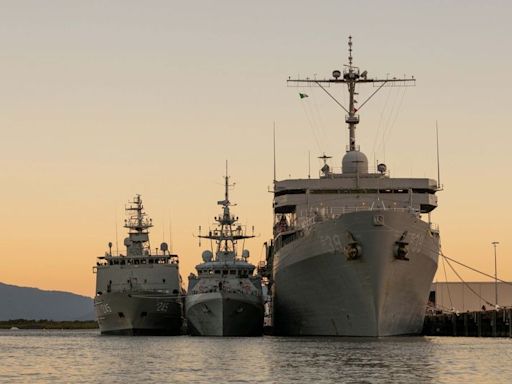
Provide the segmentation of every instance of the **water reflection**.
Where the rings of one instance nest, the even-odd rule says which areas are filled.
[[[103,337],[92,331],[0,331],[0,382],[102,382],[121,383],[144,382],[203,383],[291,383],[296,382],[335,383],[413,383],[509,382],[512,378],[512,371],[509,364],[512,341],[507,339],[399,337],[395,338],[296,338],[274,337],[252,338],[168,337]]]
[[[434,382],[436,377],[433,363],[430,359],[432,346],[429,340],[424,338],[383,338],[379,339],[365,338],[276,338],[271,346],[273,356],[280,356],[275,360],[276,364],[272,368],[274,377],[280,377],[284,380],[291,380],[294,372],[300,372],[303,380],[314,380],[318,382],[413,382],[421,382],[425,383]],[[292,376],[285,377],[290,372]]]

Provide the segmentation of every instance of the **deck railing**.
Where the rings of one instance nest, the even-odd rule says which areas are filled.
[[[370,211],[376,211],[408,212],[418,216],[420,215],[420,211],[410,207],[387,207],[383,204],[374,204],[367,206],[341,207],[325,207],[309,212],[309,214],[303,214],[298,217],[295,224],[288,225],[286,230],[280,232],[286,233],[293,232],[297,230],[308,230],[313,224],[339,218],[345,214],[357,212]],[[439,228],[437,224],[430,223],[431,231],[438,232]],[[277,225],[275,229],[277,231]]]

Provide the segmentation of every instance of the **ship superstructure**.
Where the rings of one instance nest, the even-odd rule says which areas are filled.
[[[347,112],[345,120],[349,130],[349,144],[342,160],[341,172],[335,172],[327,163],[329,156],[320,156],[324,162],[319,178],[282,180],[274,182],[274,232],[272,261],[273,277],[273,320],[275,334],[299,335],[383,336],[420,333],[431,283],[436,271],[440,244],[439,231],[430,221],[430,212],[437,207],[436,192],[440,189],[436,181],[428,178],[390,178],[384,164],[379,164],[376,171],[369,171],[367,158],[356,145],[355,130],[359,120],[358,110],[380,89],[386,85],[407,85],[414,82],[413,78],[372,79],[352,63],[352,42],[349,36],[349,63],[343,71],[334,70],[331,79],[288,79],[289,84],[319,86]],[[349,93],[348,108],[338,102],[326,88],[339,84],[346,85]],[[358,105],[354,97],[357,85],[369,83],[377,87],[367,100]]]
[[[183,321],[183,304],[185,292],[182,287],[182,282],[178,266],[178,255],[170,253],[168,244],[164,243],[152,254],[149,239],[149,229],[154,225],[145,213],[140,195],[136,196],[125,208],[128,216],[123,226],[128,229],[128,236],[124,241],[126,255],[112,253],[112,243],[109,243],[109,251],[99,258],[97,264],[93,269],[96,274],[96,292],[94,303],[101,334],[152,335],[176,335],[181,333]]]
[[[233,216],[230,211],[229,190],[229,178],[226,171],[224,200],[217,202],[222,208],[221,214],[214,219],[217,223],[216,228],[209,230],[207,235],[199,234],[199,238],[210,240],[215,249],[215,253],[209,250],[205,250],[202,255],[203,263],[196,265],[197,275],[191,274],[189,278],[188,294],[186,300],[186,315],[189,331],[192,335],[215,336],[262,336],[263,328],[264,306],[263,302],[261,278],[254,275],[255,266],[248,262],[249,250],[243,250],[240,258],[237,251],[237,243],[255,236],[246,234],[244,226],[238,224],[238,217]]]

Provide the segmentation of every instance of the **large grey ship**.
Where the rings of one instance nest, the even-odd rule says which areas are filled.
[[[229,178],[226,171],[225,184],[225,199],[217,203],[222,206],[222,213],[216,218],[217,226],[206,235],[199,234],[200,238],[209,239],[216,248],[215,255],[209,250],[205,250],[202,255],[203,263],[196,266],[197,275],[191,274],[189,278],[188,294],[186,300],[186,316],[188,324],[188,330],[192,335],[213,336],[262,336],[264,312],[261,278],[254,275],[255,266],[248,262],[249,250],[243,250],[240,258],[237,252],[237,242],[255,236],[246,234],[244,227],[237,223],[238,217],[233,216],[230,211],[229,191]]]
[[[353,64],[351,36],[349,38],[349,63],[343,71],[335,70],[330,78],[324,80],[310,79],[288,79],[289,85],[319,86],[347,112],[345,119],[349,130],[349,144],[342,160],[341,172],[334,171],[327,162],[329,156],[322,156],[324,163],[319,178],[281,180],[274,183],[274,228],[273,251],[269,258],[273,271],[273,317],[274,333],[284,335],[314,335],[381,336],[416,334],[421,331],[431,283],[437,268],[440,240],[438,228],[430,222],[430,212],[437,207],[438,181],[426,178],[390,178],[385,164],[379,164],[376,171],[369,170],[367,157],[356,146],[355,129],[359,121],[359,110],[383,86],[413,85],[414,78],[373,79]],[[336,85],[347,85],[349,95],[347,108],[326,88]],[[377,89],[359,105],[355,99],[356,85],[371,84]]]
[[[144,335],[176,335],[181,333],[183,321],[183,308],[184,292],[178,266],[178,256],[170,253],[168,243],[162,243],[159,250],[152,254],[149,242],[149,229],[153,224],[144,211],[141,198],[138,194],[126,208],[128,215],[124,227],[129,230],[128,237],[123,241],[126,248],[126,255],[112,253],[112,243],[109,243],[109,251],[98,259],[97,265],[92,269],[96,274],[96,292],[94,303],[98,323],[102,334]]]

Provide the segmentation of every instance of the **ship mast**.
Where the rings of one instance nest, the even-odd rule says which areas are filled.
[[[144,209],[140,195],[136,195],[133,201],[129,202],[125,209],[128,214],[128,218],[125,221],[124,227],[129,230],[129,237],[124,240],[124,243],[127,248],[127,252],[128,256],[142,256],[144,249],[144,244],[149,241],[149,229],[153,226],[152,221],[143,210]]]
[[[238,240],[252,238],[255,236],[245,234],[241,225],[235,225],[239,219],[231,214],[230,209],[231,203],[229,200],[229,188],[235,185],[229,183],[229,179],[227,161],[226,162],[225,188],[224,200],[216,202],[218,205],[222,206],[222,214],[216,217],[215,220],[218,224],[218,228],[209,231],[209,235],[198,235],[199,238],[209,239],[216,242],[217,246],[217,249],[215,257],[216,261],[236,261],[236,245]]]
[[[348,80],[347,84],[349,91],[349,108],[348,115],[346,118],[346,123],[348,123],[349,133],[349,150],[352,151],[356,150],[355,143],[355,130],[356,126],[359,122],[359,117],[356,113],[354,98],[355,92],[355,81],[359,76],[359,69],[352,66],[352,38],[353,37],[349,36],[348,47],[349,45],[349,57],[348,55],[349,62],[348,69],[348,73],[344,72],[344,78],[346,77]]]
[[[305,79],[295,79],[289,78],[287,82],[289,86],[312,86],[317,85],[325,92],[346,112],[345,121],[348,125],[349,133],[349,145],[346,152],[357,151],[355,132],[356,127],[360,120],[357,112],[381,89],[386,85],[397,86],[413,86],[415,82],[414,77],[408,78],[400,78],[372,79],[368,78],[366,70],[361,73],[359,68],[353,65],[352,48],[352,36],[348,36],[348,65],[344,65],[343,76],[340,70],[334,70],[332,73],[332,78],[320,80],[307,78]],[[349,95],[349,104],[347,108],[340,103],[326,88],[324,84],[328,86],[331,84],[347,84]],[[372,83],[378,88],[362,103],[356,108],[357,102],[354,97],[356,94],[356,84],[361,83]]]

